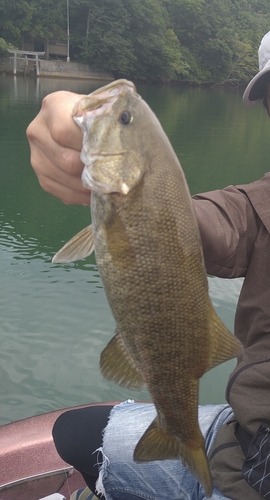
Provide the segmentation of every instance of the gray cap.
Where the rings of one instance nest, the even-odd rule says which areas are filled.
[[[255,76],[249,83],[244,92],[243,97],[243,101],[245,105],[249,106],[253,105],[262,100],[264,96],[266,83],[270,81],[270,30],[262,39],[260,46],[258,50],[259,66],[259,72]]]

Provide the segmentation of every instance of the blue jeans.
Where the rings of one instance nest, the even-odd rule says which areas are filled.
[[[100,473],[96,487],[98,493],[103,493],[107,500],[135,500],[139,499],[152,500],[206,500],[204,490],[194,476],[182,464],[181,460],[173,460],[157,461],[140,464],[133,462],[133,451],[139,439],[156,415],[155,407],[151,404],[141,404],[128,401],[114,407],[111,413],[109,422],[104,432],[103,446],[100,450]],[[231,418],[233,414],[230,405],[208,405],[199,407],[199,424],[205,439],[206,453],[211,447],[220,426]],[[227,498],[214,486],[211,500],[219,500]]]

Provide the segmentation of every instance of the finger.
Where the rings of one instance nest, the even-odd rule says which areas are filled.
[[[80,152],[69,147],[68,148],[61,146],[54,141],[48,128],[43,118],[38,117],[27,127],[27,137],[29,142],[31,154],[31,163],[38,176],[42,171],[46,172],[47,164],[43,161],[47,158],[58,168],[67,173],[73,176],[81,176],[83,168],[83,164],[80,159]]]
[[[44,190],[59,198],[66,203],[72,203],[89,204],[89,191],[83,187],[81,179],[81,162],[80,165],[80,172],[78,176],[71,175],[64,170],[59,169],[42,151],[35,147],[31,152],[31,163],[41,186]],[[71,195],[73,191],[74,196]]]
[[[68,204],[77,204],[87,206],[89,206],[90,202],[90,198],[91,194],[90,191],[84,192],[80,192],[69,188],[49,178],[43,177],[39,180],[40,184],[45,191],[60,199],[63,203]]]
[[[42,106],[42,112],[45,120],[51,133],[52,139],[59,145],[80,151],[82,146],[82,133],[80,129],[73,119],[73,109],[76,103],[84,96],[65,91],[61,91],[50,94],[43,99]],[[54,112],[51,112],[53,108]]]

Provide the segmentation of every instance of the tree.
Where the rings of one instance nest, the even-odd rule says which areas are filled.
[[[185,73],[186,69],[186,65],[182,60],[180,44],[173,30],[169,25],[168,13],[162,4],[159,0],[138,0],[135,2],[131,0],[125,0],[126,6],[130,16],[130,23],[129,34],[136,59],[134,63],[134,69],[131,76],[138,79],[159,80],[163,81],[177,79],[181,72]]]
[[[32,39],[45,39],[55,37],[61,38],[66,37],[65,26],[66,28],[66,0],[59,0],[56,2],[52,0],[0,0],[0,36],[11,43],[21,48],[25,38]]]
[[[22,41],[23,33],[30,29],[33,13],[33,9],[29,2],[25,0],[0,0],[0,36],[9,42],[14,44],[17,46],[21,46]]]
[[[67,15],[66,10],[66,0],[29,0],[32,6],[32,20],[30,28],[27,33],[27,36],[33,39],[42,39],[55,38],[62,39],[66,38]]]
[[[9,55],[8,50],[9,49],[14,49],[15,47],[11,44],[5,41],[4,39],[0,37],[0,57],[3,57]]]
[[[257,50],[260,39],[269,28],[269,0],[255,0],[251,2],[247,0],[162,0],[169,14],[171,24],[181,44],[183,57],[190,67],[186,80],[190,82],[207,83],[246,83],[257,67]]]
[[[94,67],[100,67],[114,72],[119,74],[128,73],[132,71],[135,58],[132,46],[128,36],[128,30],[130,22],[130,18],[121,0],[114,0],[112,5],[111,0],[94,0],[88,1],[83,0],[77,2],[73,7],[72,13],[71,34],[71,49],[73,54],[78,54],[86,62]]]
[[[71,42],[73,54],[77,53],[92,66],[100,67],[112,71],[117,76],[126,76],[138,79],[159,80],[168,80],[175,79],[181,72],[185,72],[186,67],[181,58],[180,44],[172,29],[167,24],[168,16],[165,9],[159,0],[112,0],[85,0],[77,0],[73,7],[71,32],[72,32]]]

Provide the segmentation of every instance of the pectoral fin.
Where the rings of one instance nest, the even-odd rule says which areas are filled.
[[[109,380],[112,380],[119,385],[135,389],[139,389],[143,387],[144,383],[143,379],[128,351],[119,333],[117,333],[112,339],[102,352],[100,358],[100,369],[103,376]]]
[[[52,260],[52,263],[67,263],[76,261],[84,258],[88,256],[93,252],[94,248],[94,242],[92,230],[92,226],[89,225],[77,234],[62,247],[55,255]]]

